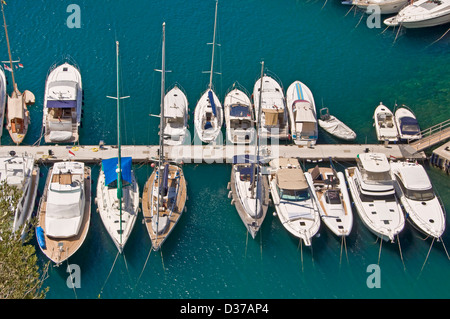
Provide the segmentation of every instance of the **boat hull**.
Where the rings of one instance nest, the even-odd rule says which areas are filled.
[[[144,222],[152,243],[152,248],[156,251],[160,249],[163,244],[172,232],[180,219],[185,209],[185,205],[187,200],[187,187],[185,178],[181,167],[174,165],[169,165],[168,182],[169,187],[168,192],[167,199],[163,198],[163,206],[159,206],[160,211],[157,210],[157,203],[158,185],[158,176],[157,178],[158,166],[154,171],[145,184],[142,197],[142,209],[144,218]],[[161,218],[161,225],[164,217],[166,217],[167,224],[163,226],[163,230],[159,230],[159,218]]]
[[[76,253],[85,241],[89,228],[91,217],[91,168],[87,166],[84,166],[84,199],[85,199],[83,216],[80,227],[76,235],[68,238],[60,238],[48,236],[46,233],[46,222],[45,224],[47,203],[48,189],[53,169],[49,170],[45,188],[39,207],[38,223],[37,227],[43,230],[45,241],[45,247],[39,244],[41,251],[53,262],[58,266]],[[38,238],[38,242],[40,242],[41,238]],[[36,233],[38,237],[38,232],[36,232]]]

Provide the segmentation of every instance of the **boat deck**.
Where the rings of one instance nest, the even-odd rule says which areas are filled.
[[[143,190],[142,201],[142,210],[144,218],[144,222],[150,237],[152,244],[154,250],[158,250],[163,243],[172,231],[182,214],[184,210],[185,205],[187,198],[187,187],[182,169],[179,179],[179,190],[177,198],[177,202],[175,204],[175,209],[171,212],[169,220],[170,220],[169,224],[166,230],[161,234],[157,235],[153,230],[152,226],[152,222],[151,201],[149,196],[154,196],[150,194],[154,180],[156,177],[155,173],[152,174],[146,183]],[[175,174],[174,166],[170,166],[170,175]],[[164,211],[165,214],[169,213],[169,211]],[[172,179],[170,183],[175,183]],[[169,183],[169,188],[172,186]],[[155,196],[153,200],[156,200]]]
[[[84,182],[85,188],[85,208],[82,223],[79,231],[77,235],[69,238],[53,238],[46,235],[45,221],[47,192],[47,188],[50,181],[52,169],[49,170],[46,182],[46,186],[39,207],[38,218],[39,218],[37,227],[42,227],[43,231],[44,229],[46,249],[41,248],[42,252],[57,265],[59,265],[71,256],[80,248],[86,237],[89,227],[91,216],[91,168],[86,166],[85,167],[85,178]]]
[[[247,214],[239,199],[236,188],[235,183],[235,175],[233,169],[232,169],[230,181],[230,187],[233,200],[232,203],[235,207],[248,232],[255,238],[256,234],[260,228],[265,218],[268,209],[269,203],[269,186],[267,176],[263,175],[262,177],[263,185],[263,190],[267,190],[264,193],[264,199],[262,203],[262,216],[257,219],[253,218]]]

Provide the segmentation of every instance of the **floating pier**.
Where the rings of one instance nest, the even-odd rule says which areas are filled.
[[[292,145],[269,145],[261,146],[260,154],[268,158],[293,157],[306,161],[318,161],[331,158],[337,161],[354,161],[358,154],[366,152],[373,152],[384,153],[388,158],[422,160],[426,159],[424,152],[418,152],[412,146],[405,144],[319,144],[312,147]],[[117,146],[111,145],[97,146],[99,145],[81,146],[47,145],[35,146],[10,146],[0,146],[0,156],[8,156],[28,154],[34,156],[38,163],[47,164],[68,160],[79,161],[91,164],[99,164],[102,159],[117,157]],[[254,155],[255,150],[253,145],[184,145],[182,146],[166,146],[164,152],[167,159],[178,163],[182,162],[186,164],[193,163],[231,163],[234,155]],[[150,163],[158,160],[159,145],[122,145],[121,150],[123,157],[130,156],[135,163]]]
[[[434,150],[430,158],[430,161],[431,165],[436,166],[440,168],[446,172],[448,175],[450,172],[450,142],[447,142],[438,148]]]

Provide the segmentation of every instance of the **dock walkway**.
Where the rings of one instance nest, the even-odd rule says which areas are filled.
[[[309,160],[314,161],[331,158],[337,161],[354,161],[358,153],[367,152],[377,152],[386,154],[387,158],[392,157],[399,159],[413,159],[422,160],[426,158],[425,154],[406,144],[322,144],[311,147],[300,147],[296,145],[282,145],[262,146],[259,153],[270,158],[287,157],[295,157],[301,160]],[[104,159],[117,156],[117,147],[112,145],[100,147],[95,145],[83,146],[42,145],[40,146],[0,146],[0,156],[29,154],[33,155],[38,163],[44,164],[70,160],[91,163],[100,163]],[[255,154],[254,146],[244,145],[187,145],[178,147],[171,146],[165,147],[166,158],[171,161],[188,163],[231,163],[234,155]],[[131,156],[134,163],[146,163],[155,162],[158,157],[159,145],[125,145],[121,147],[122,157]]]

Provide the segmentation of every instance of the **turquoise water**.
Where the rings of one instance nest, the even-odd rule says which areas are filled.
[[[383,244],[380,258],[381,288],[368,288],[366,281],[369,275],[367,267],[378,262],[380,242],[362,224],[356,214],[353,231],[346,244],[348,260],[339,240],[322,227],[311,248],[299,247],[299,242],[288,234],[270,209],[260,234],[255,240],[248,238],[239,216],[227,197],[230,166],[225,164],[184,165],[189,195],[187,210],[160,252],[152,252],[144,269],[151,245],[140,215],[123,255],[119,256],[111,272],[117,251],[102,224],[93,204],[91,226],[85,244],[69,261],[81,268],[81,288],[74,290],[67,287],[66,265],[50,269],[45,285],[50,287],[47,298],[195,298],[449,298],[449,261],[441,243],[434,243],[425,267],[421,272],[431,242],[408,226],[400,236],[402,256],[398,244]],[[448,30],[448,25],[424,30],[398,30],[369,29],[359,13],[351,12],[337,0],[321,1],[245,1],[229,0],[219,2],[217,70],[222,75],[215,75],[214,84],[222,101],[226,90],[236,81],[251,91],[260,71],[260,61],[281,80],[285,89],[297,78],[310,87],[319,108],[323,104],[358,133],[357,143],[376,143],[372,122],[373,111],[380,101],[391,107],[396,103],[411,106],[423,129],[449,118],[450,90],[449,35],[434,43]],[[102,139],[108,144],[116,143],[115,102],[105,97],[115,94],[115,40],[120,40],[122,68],[122,94],[132,96],[124,102],[124,144],[158,144],[158,119],[147,116],[159,112],[160,88],[159,74],[153,70],[161,64],[161,24],[166,21],[166,67],[172,71],[165,76],[167,85],[177,82],[187,91],[191,111],[190,130],[193,135],[193,113],[196,102],[208,84],[209,75],[201,73],[210,67],[211,47],[206,44],[212,40],[215,1],[186,1],[176,0],[142,1],[104,0],[88,1],[22,1],[7,3],[6,12],[13,57],[20,58],[24,67],[15,73],[19,89],[33,91],[37,103],[30,108],[32,123],[24,144],[34,144],[40,137],[45,78],[50,66],[64,55],[70,55],[81,68],[85,98],[83,126],[80,133],[80,144],[95,145]],[[433,167],[427,169],[449,212],[450,196],[448,176]],[[71,29],[66,26],[67,5],[77,3],[81,10],[81,29]],[[151,167],[135,165],[135,169],[141,189],[151,172]],[[318,143],[337,143],[334,139],[321,132]],[[0,54],[7,60],[6,43],[2,32]],[[12,145],[6,130],[2,138],[2,145]],[[94,165],[92,172],[95,186],[100,168]],[[42,194],[47,170],[44,166],[40,189]],[[449,230],[443,236],[444,243],[450,248]],[[342,171],[347,162],[336,165]],[[38,251],[41,263],[47,259]]]

